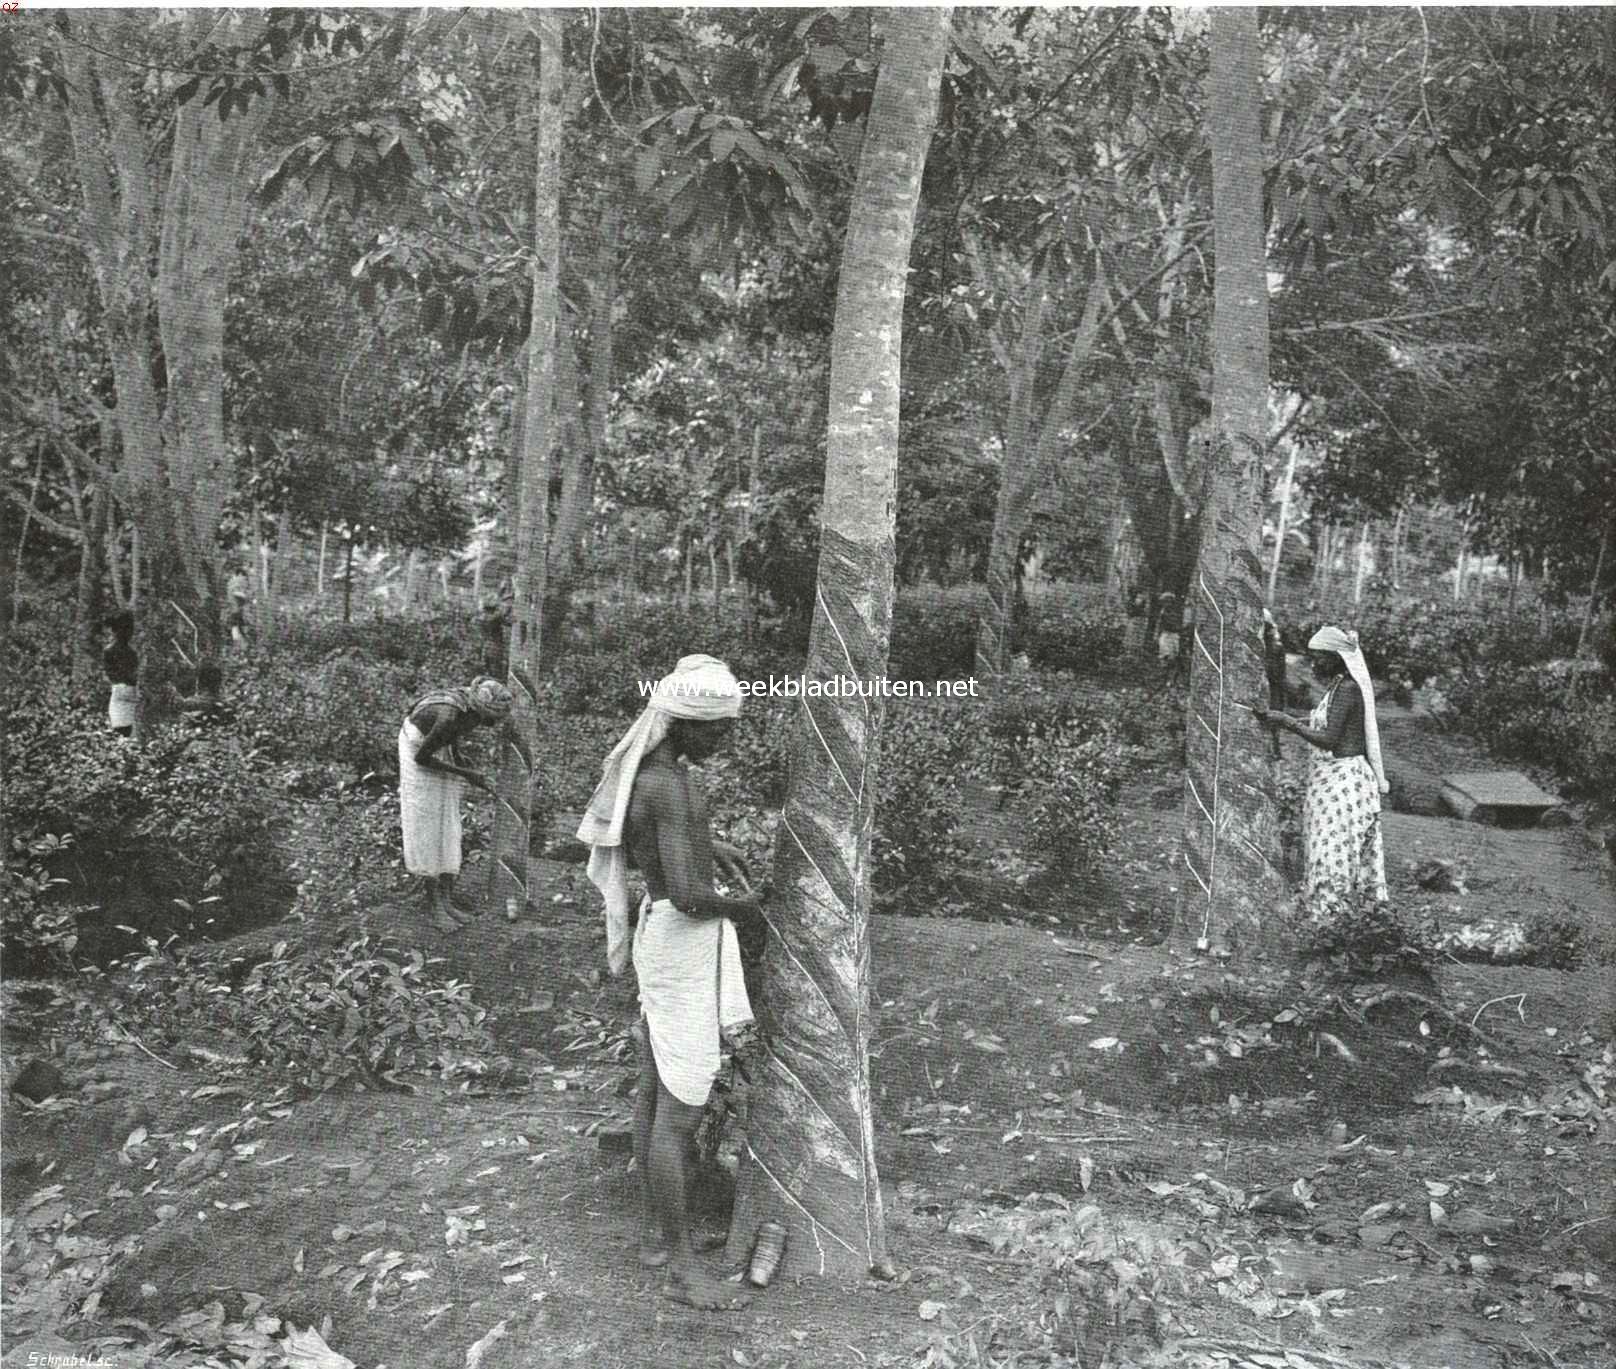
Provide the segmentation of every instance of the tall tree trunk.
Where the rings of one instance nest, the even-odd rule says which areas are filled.
[[[692,605],[694,568],[693,567],[693,535],[687,527],[682,533],[683,555],[683,586],[681,607],[687,615]]]
[[[84,688],[96,679],[99,664],[96,639],[103,610],[105,552],[111,500],[105,481],[98,481],[90,498],[77,585],[72,677],[75,688]]]
[[[753,514],[759,497],[759,465],[762,436],[762,424],[760,420],[754,422],[753,432],[747,468],[745,501],[741,508],[741,544],[744,548],[751,538]],[[743,583],[743,628],[749,640],[755,628],[755,602],[751,584]],[[731,579],[734,583],[735,569],[732,561]]]
[[[1271,610],[1275,600],[1288,529],[1288,522],[1299,448],[1293,440],[1288,445],[1287,464],[1282,487],[1276,529],[1276,538],[1268,575],[1266,600]]]
[[[608,172],[598,226],[590,302],[588,398],[583,440],[569,447],[551,554],[551,577],[563,586],[572,584],[581,567],[583,536],[592,512],[596,465],[604,459],[612,379],[613,317],[617,294],[618,261],[621,238],[621,189],[614,174]]]
[[[526,445],[528,376],[525,357],[522,372],[513,385],[513,413],[509,437],[509,449],[506,465],[503,510],[506,533],[509,574],[513,573],[522,539],[522,471]]]
[[[258,629],[261,639],[269,633],[268,605],[271,588],[271,582],[268,550],[262,534],[261,513],[255,498],[251,506],[250,516],[252,529],[252,550],[257,588],[256,598],[257,604]]]
[[[326,584],[326,567],[329,527],[329,519],[322,518],[321,525],[317,571],[316,596],[319,608],[323,610]]]
[[[139,617],[145,600],[144,587],[147,556],[141,526],[137,521],[131,528],[128,599],[128,608]]]
[[[1011,378],[1011,400],[997,503],[987,562],[986,597],[975,649],[975,668],[978,678],[990,679],[1002,673],[1008,664],[1015,599],[1015,569],[1036,497],[1048,481],[1060,451],[1059,440],[1075,412],[1081,380],[1098,335],[1107,289],[1102,267],[1096,255],[1084,311],[1041,423],[1036,422],[1035,382],[1044,342],[1051,299],[1046,275],[1038,276],[1023,326],[1016,368]]]
[[[221,120],[217,107],[192,98],[169,121],[166,183],[159,185],[159,156],[141,123],[139,93],[128,68],[74,39],[75,20],[64,24],[55,48],[66,80],[68,115],[81,194],[83,235],[102,304],[102,329],[112,367],[123,456],[116,493],[147,541],[153,576],[165,586],[148,607],[156,613],[171,599],[196,623],[202,653],[215,655],[222,631],[221,590],[215,539],[230,482],[223,424],[222,358],[225,304],[260,133],[274,96],[254,95],[246,109]],[[247,42],[266,22],[260,11],[186,12],[180,26],[189,48],[205,41]],[[147,22],[127,11],[95,22],[96,48],[140,47],[139,36],[123,27]],[[148,633],[136,589],[137,633],[144,668],[162,674],[150,647],[168,639],[163,631]],[[160,352],[166,382],[160,396],[154,380],[152,360]]]
[[[290,511],[284,508],[278,513],[273,572],[269,589],[268,608],[269,629],[273,634],[278,618],[278,607],[284,601],[287,583],[290,577],[292,557],[292,536]]]
[[[1372,520],[1365,519],[1361,525],[1358,543],[1354,576],[1353,603],[1355,608],[1361,607],[1371,553],[1372,535]]]
[[[26,545],[37,503],[44,461],[45,445],[42,439],[38,443],[36,463],[16,551],[13,578],[11,624],[14,628],[20,619],[21,602],[20,591]]]
[[[115,518],[109,518],[109,524],[106,540],[106,558],[110,587],[117,605],[121,608],[128,608],[129,599],[124,587],[122,561],[122,541],[121,530]]]
[[[1179,935],[1200,947],[1259,948],[1274,941],[1275,919],[1284,891],[1264,734],[1248,707],[1267,693],[1261,641],[1261,469],[1268,424],[1269,362],[1268,286],[1262,212],[1263,150],[1259,120],[1261,50],[1255,9],[1217,6],[1210,11],[1211,62],[1207,96],[1216,253],[1212,350],[1214,439],[1196,579],[1191,591],[1195,612],[1188,719],[1183,855],[1190,876],[1179,912]]]
[[[343,624],[351,623],[352,590],[353,580],[353,563],[355,543],[354,530],[350,527],[347,534],[344,569],[343,612]]]
[[[729,1240],[730,1258],[743,1257],[763,1219],[787,1225],[784,1271],[891,1274],[876,1161],[868,1051],[872,1030],[870,996],[870,852],[885,701],[878,698],[805,699],[796,715],[788,784],[775,855],[775,897],[765,911],[771,925],[757,1008],[767,1055],[751,1104]],[[806,666],[809,681],[848,676],[870,682],[886,674],[894,587],[895,500],[903,310],[912,231],[949,33],[948,10],[912,8],[882,11],[883,49],[845,237],[832,345],[826,476],[817,594]]]
[[[1576,654],[1580,657],[1586,652],[1598,611],[1598,599],[1603,580],[1604,570],[1609,554],[1612,535],[1612,523],[1608,519],[1603,530],[1590,583],[1588,599],[1579,632]]]
[[[562,15],[559,11],[535,10],[528,17],[539,37],[540,56],[535,143],[532,309],[528,341],[519,508],[521,535],[517,545],[509,659],[509,684],[515,704],[503,736],[503,757],[498,780],[491,887],[494,903],[510,912],[526,910],[530,904],[531,834],[533,767],[538,744],[537,701],[549,530],[549,455],[559,309],[561,149],[562,139]]]

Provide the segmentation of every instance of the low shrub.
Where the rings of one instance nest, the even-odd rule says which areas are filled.
[[[1390,594],[1377,597],[1357,619],[1358,632],[1372,674],[1398,688],[1418,688],[1446,671],[1474,666],[1536,665],[1574,652],[1579,625],[1575,614],[1561,609],[1550,614],[1541,626],[1537,615],[1504,616],[1494,607],[1455,605],[1434,600],[1414,601]]]
[[[284,940],[256,961],[222,961],[214,951],[167,952],[150,937],[144,949],[109,968],[108,979],[123,1018],[171,1039],[191,1024],[234,1036],[250,1059],[284,1071],[305,1088],[321,1092],[345,1081],[384,1080],[396,1071],[455,1065],[461,1055],[492,1050],[486,1011],[476,1003],[468,983],[441,977],[422,953],[367,936],[331,947],[292,952]]]
[[[1032,846],[1053,872],[1066,877],[1091,874],[1113,847],[1121,824],[1117,802],[1127,762],[1127,749],[1110,723],[1092,717],[1071,717],[1055,725],[1030,753],[1020,805],[1025,812]]]
[[[939,706],[888,709],[882,741],[872,853],[876,897],[885,903],[903,902],[912,912],[945,887],[965,853],[956,836],[965,814],[958,778],[974,741],[974,731],[958,710]]]
[[[1333,978],[1354,982],[1400,976],[1431,980],[1440,955],[1437,928],[1429,914],[1408,912],[1390,902],[1379,903],[1369,896],[1339,903],[1328,919],[1307,927],[1300,936],[1303,958],[1326,963]]]
[[[985,712],[985,746],[965,763],[967,772],[986,779],[1001,795],[1001,803],[1020,791],[1027,778],[1029,765],[1052,738],[1071,726],[1090,732],[1100,724],[1092,703],[1061,683],[1017,674],[997,680]]]
[[[279,866],[271,830],[275,812],[261,756],[183,725],[156,727],[140,747],[111,735],[98,715],[75,705],[66,685],[35,677],[15,693],[8,717],[7,805],[12,849],[6,853],[9,876],[22,897],[6,901],[3,936],[7,949],[32,954],[52,946],[95,956],[108,949],[112,921],[198,932],[227,909],[259,908]]]
[[[1443,673],[1438,680],[1452,725],[1476,738],[1498,757],[1529,762],[1552,770],[1573,797],[1600,797],[1616,793],[1616,696],[1586,684],[1577,699],[1568,702],[1566,681],[1541,668],[1516,666],[1473,666]]]
[[[1046,670],[1068,670],[1078,674],[1104,673],[1123,661],[1126,642],[1126,619],[1120,615],[1090,608],[1079,608],[1053,596],[1042,596],[1028,616],[1023,641],[1018,644],[1027,654],[1032,665]]]
[[[894,607],[888,667],[889,678],[912,680],[956,680],[970,677],[974,667],[977,630],[985,599],[975,588],[965,591],[918,591],[899,595]]]

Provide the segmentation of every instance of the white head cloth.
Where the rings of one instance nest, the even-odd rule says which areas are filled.
[[[603,773],[576,835],[592,848],[586,872],[605,899],[608,968],[614,976],[622,973],[629,961],[627,861],[623,846],[623,826],[637,773],[643,758],[665,740],[672,718],[706,721],[736,718],[743,698],[736,679],[724,663],[711,656],[698,654],[680,658],[673,672],[658,682],[647,708],[605,759]]]
[[[1389,793],[1389,785],[1384,771],[1373,688],[1366,662],[1360,647],[1357,633],[1326,625],[1308,641],[1308,650],[1334,651],[1341,656],[1352,679],[1360,691],[1363,701],[1366,750],[1381,793]]]

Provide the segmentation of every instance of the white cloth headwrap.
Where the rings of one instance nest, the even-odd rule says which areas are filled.
[[[1334,626],[1327,626],[1320,629],[1308,642],[1308,650],[1334,651],[1341,656],[1349,674],[1360,691],[1363,701],[1366,750],[1381,793],[1389,793],[1389,783],[1386,778],[1383,764],[1373,686],[1357,634]]]
[[[647,708],[605,759],[602,778],[591,799],[576,838],[592,847],[586,873],[605,898],[608,967],[613,976],[622,974],[629,960],[627,861],[622,842],[623,825],[641,760],[666,739],[672,718],[706,721],[735,718],[740,712],[742,697],[739,685],[727,666],[712,656],[697,654],[680,658],[673,672],[658,682]]]

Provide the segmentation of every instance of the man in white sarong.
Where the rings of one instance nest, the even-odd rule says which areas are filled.
[[[512,697],[507,687],[488,677],[479,677],[468,687],[433,691],[416,700],[403,721],[398,739],[401,815],[406,871],[424,881],[427,909],[437,930],[452,934],[463,926],[452,903],[453,883],[462,866],[460,796],[465,783],[493,793],[492,781],[462,765],[455,745],[477,727],[501,724],[511,711]]]
[[[712,839],[707,802],[689,767],[713,756],[726,741],[741,707],[740,688],[726,665],[707,655],[682,657],[673,673],[660,681],[647,709],[611,753],[577,837],[592,847],[588,873],[606,900],[608,966],[619,975],[630,959],[627,869],[632,861],[649,888],[633,934],[632,957],[641,993],[640,1070],[635,1125],[635,1156],[641,1179],[642,1217],[639,1258],[646,1267],[668,1266],[667,1293],[676,1300],[708,1310],[737,1310],[748,1301],[700,1267],[686,1209],[687,1157],[720,1062],[721,1032],[751,1020],[733,918],[761,918],[758,899],[725,897],[713,888],[714,866],[746,887],[748,874],[737,850]]]

